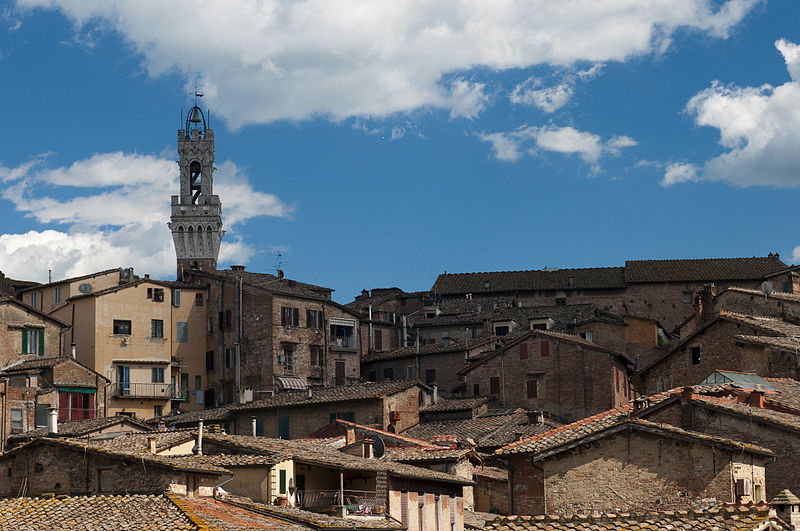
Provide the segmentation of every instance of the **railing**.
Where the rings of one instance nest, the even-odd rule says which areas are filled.
[[[297,490],[295,494],[295,502],[298,507],[309,509],[327,509],[345,506],[348,514],[382,514],[386,511],[385,500],[377,499],[375,491],[347,490],[342,491],[334,490]]]
[[[177,389],[172,388],[172,400],[179,400],[184,401],[188,399],[189,392],[191,391],[186,387],[182,387]]]
[[[333,336],[335,337],[331,337],[331,347],[335,348],[339,348],[356,349],[356,341],[355,337],[337,337]]]
[[[113,396],[116,398],[172,398],[172,385],[165,383],[145,383],[123,382],[115,382],[113,388]]]

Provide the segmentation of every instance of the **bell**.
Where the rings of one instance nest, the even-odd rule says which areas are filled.
[[[201,118],[200,117],[199,111],[197,107],[192,108],[192,113],[189,119],[189,122],[196,124],[198,124],[202,122]]]

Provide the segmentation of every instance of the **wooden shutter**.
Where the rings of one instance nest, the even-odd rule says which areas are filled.
[[[528,358],[528,343],[524,342],[519,345],[519,356],[521,360],[529,359]]]
[[[500,388],[500,380],[499,376],[492,376],[494,377],[490,377],[490,394],[499,394]]]
[[[549,345],[549,341],[545,340],[541,340],[541,357],[549,357],[550,351]]]
[[[297,327],[298,325],[299,327],[299,309],[297,308],[293,308],[293,326]]]
[[[37,336],[38,334],[39,348],[38,355],[43,356],[44,356],[45,352],[45,330],[39,330]]]
[[[22,330],[22,354],[26,354],[28,349],[28,337],[27,330]]]
[[[538,398],[538,380],[527,380],[527,398]]]

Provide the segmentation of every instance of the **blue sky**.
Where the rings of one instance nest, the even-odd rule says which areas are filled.
[[[411,291],[429,289],[439,273],[555,267],[617,266],[630,259],[748,256],[779,252],[786,263],[800,263],[800,235],[794,230],[800,177],[800,6],[796,1],[604,0],[565,2],[506,0],[493,2],[393,0],[286,1],[21,0],[0,6],[0,125],[0,270],[11,277],[46,281],[49,269],[56,279],[124,265],[163,279],[174,276],[175,259],[167,223],[170,195],[177,193],[176,131],[195,84],[204,94],[216,140],[215,192],[221,196],[226,234],[219,262],[245,264],[249,270],[273,272],[280,254],[288,277],[335,288],[335,300],[348,302],[364,288],[398,286]]]

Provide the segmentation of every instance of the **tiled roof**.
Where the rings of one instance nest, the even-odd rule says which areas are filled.
[[[474,449],[470,448],[454,448],[412,447],[392,447],[386,449],[386,458],[395,461],[402,462],[425,461],[430,461],[434,460],[439,461],[457,461],[474,454],[476,456]]]
[[[539,455],[546,453],[550,455],[555,452],[565,449],[589,437],[597,438],[624,430],[637,430],[669,436],[688,438],[701,444],[718,445],[743,451],[765,455],[775,455],[769,449],[724,438],[686,430],[667,424],[658,423],[628,417],[632,410],[632,403],[625,406],[595,415],[535,436],[505,446],[497,450],[497,454],[529,453]],[[665,399],[670,393],[664,393],[650,398],[656,401]]]
[[[789,413],[782,412],[764,408],[752,407],[746,404],[733,400],[693,394],[692,399],[705,406],[706,408],[718,411],[724,411],[735,414],[745,416],[751,419],[755,419],[760,422],[764,422],[778,425],[796,430],[800,430],[800,416]]]
[[[421,413],[429,413],[452,412],[470,410],[488,403],[491,397],[485,396],[481,397],[477,397],[453,399],[441,399],[436,403],[419,409]]]
[[[127,417],[119,416],[114,417],[103,417],[92,419],[88,419],[60,422],[58,425],[58,432],[61,437],[72,437],[81,436],[117,425],[125,424],[143,431],[149,431],[154,428],[142,422]],[[20,441],[40,437],[48,436],[48,428],[42,427],[22,433],[9,436],[8,441]]]
[[[767,336],[745,335],[734,335],[734,340],[738,342],[768,346],[791,351],[800,351],[800,337],[781,337]]]
[[[563,269],[464,273],[457,274],[447,273],[439,275],[432,289],[438,295],[453,295],[471,293],[478,295],[485,292],[494,292],[528,290],[602,289],[625,288],[624,268],[620,267],[600,268]]]
[[[426,440],[432,440],[438,436],[455,435],[459,444],[468,444],[471,439],[478,448],[493,448],[514,442],[519,439],[520,434],[531,435],[530,431],[548,431],[556,426],[548,421],[543,424],[529,424],[528,414],[521,409],[514,413],[503,415],[482,416],[472,419],[421,423],[404,431],[403,434]]]
[[[314,529],[324,529],[333,531],[357,529],[367,530],[378,529],[405,530],[404,526],[396,520],[382,516],[364,516],[343,518],[304,510],[295,507],[283,506],[272,506],[254,502],[247,498],[229,495],[225,495],[222,499],[229,505],[245,509],[254,513],[271,516],[289,521],[295,525],[305,525]],[[293,529],[287,525],[286,529]]]
[[[381,459],[368,459],[343,453],[333,448],[323,446],[311,440],[288,440],[238,435],[210,434],[205,438],[221,446],[243,452],[249,452],[276,456],[280,460],[288,458],[307,463],[338,467],[353,470],[377,471],[382,469],[395,476],[419,479],[469,484],[469,482],[452,475],[404,464]]]
[[[60,326],[65,328],[70,326],[68,323],[49,315],[30,305],[14,297],[0,297],[0,305],[5,304],[13,304],[20,307],[26,311],[37,315],[43,319],[46,319],[55,323]]]
[[[37,357],[12,364],[2,369],[1,373],[21,372],[29,370],[48,368],[54,367],[60,363],[66,361],[68,358],[56,357],[47,358]]]
[[[439,343],[424,345],[419,345],[419,356],[426,356],[466,351],[479,348],[494,340],[496,338],[477,338],[470,341],[469,345],[459,341],[454,341],[447,345]],[[414,357],[417,355],[416,346],[411,346],[398,348],[393,350],[373,354],[364,358],[362,363]]]
[[[477,301],[459,301],[446,301],[442,303],[445,313],[431,318],[412,318],[411,322],[417,327],[450,326],[456,324],[470,324],[481,323],[487,320],[498,321],[511,319],[527,329],[529,320],[550,318],[555,322],[553,329],[557,331],[566,331],[573,323],[584,321],[595,315],[596,304],[571,304],[560,306],[538,306],[492,309],[488,304]],[[478,312],[478,305],[482,307]]]
[[[765,397],[768,403],[772,403],[780,407],[796,411],[800,415],[800,383],[796,380],[785,378],[764,378],[769,382],[775,385],[779,391],[775,394],[771,394]]]
[[[768,294],[768,298],[773,299],[795,302],[800,302],[800,294],[788,293],[774,291]],[[741,293],[764,298],[765,294],[761,290],[736,287],[730,287],[717,295],[717,297],[728,291]]]
[[[221,421],[226,420],[230,417],[232,405],[219,407],[203,409],[177,414],[169,414],[158,419],[158,420],[163,421],[168,425],[174,425],[195,424],[200,420],[212,423],[216,421]]]
[[[214,274],[228,279],[232,279],[236,277],[241,277],[244,283],[264,289],[279,295],[322,301],[327,299],[322,293],[331,293],[331,289],[304,283],[264,273],[259,273],[242,271],[222,270],[217,270]]]
[[[702,529],[724,531],[753,531],[765,529],[764,524],[770,522],[774,527],[768,528],[778,531],[788,531],[793,529],[775,516],[770,516],[768,505],[747,507],[710,509],[706,511],[673,511],[661,513],[629,514],[602,514],[595,516],[522,516],[500,517],[485,523],[483,529],[490,531],[611,531],[640,531],[697,530]]]
[[[186,429],[161,431],[135,432],[115,434],[106,434],[86,439],[81,439],[93,445],[111,449],[129,452],[142,452],[149,451],[149,440],[155,437],[157,451],[173,446],[177,443],[184,442],[196,438],[197,434],[197,429]]]
[[[202,522],[215,531],[237,531],[245,529],[249,531],[272,531],[282,530],[297,531],[310,529],[309,526],[289,522],[284,519],[272,517],[254,512],[218,499],[196,497],[192,498],[171,495],[170,496],[183,511]]]
[[[787,267],[776,255],[765,257],[737,258],[685,259],[651,260],[638,260],[626,261],[624,272],[624,280],[629,283],[656,282],[758,280],[769,274],[779,271]]]
[[[507,469],[489,466],[482,465],[474,467],[473,471],[474,475],[484,477],[495,480],[500,481],[507,481],[509,476],[509,472]]]
[[[357,424],[352,422],[341,419],[336,419],[336,423],[346,428],[351,428],[358,432],[374,435],[397,442],[403,445],[422,446],[433,446],[432,444],[424,440],[414,438],[406,435],[389,432],[381,429]]]
[[[47,530],[80,529],[89,531],[122,530],[186,531],[202,529],[164,495],[126,495],[122,496],[73,496],[53,498],[18,498],[0,499],[0,529],[31,530]]]
[[[38,289],[44,288],[50,286],[60,285],[60,284],[76,282],[82,280],[91,278],[116,272],[120,272],[123,270],[120,268],[112,268],[109,269],[85,275],[80,276],[72,277],[43,284],[37,284],[35,287]],[[25,290],[21,290],[24,292]]]

